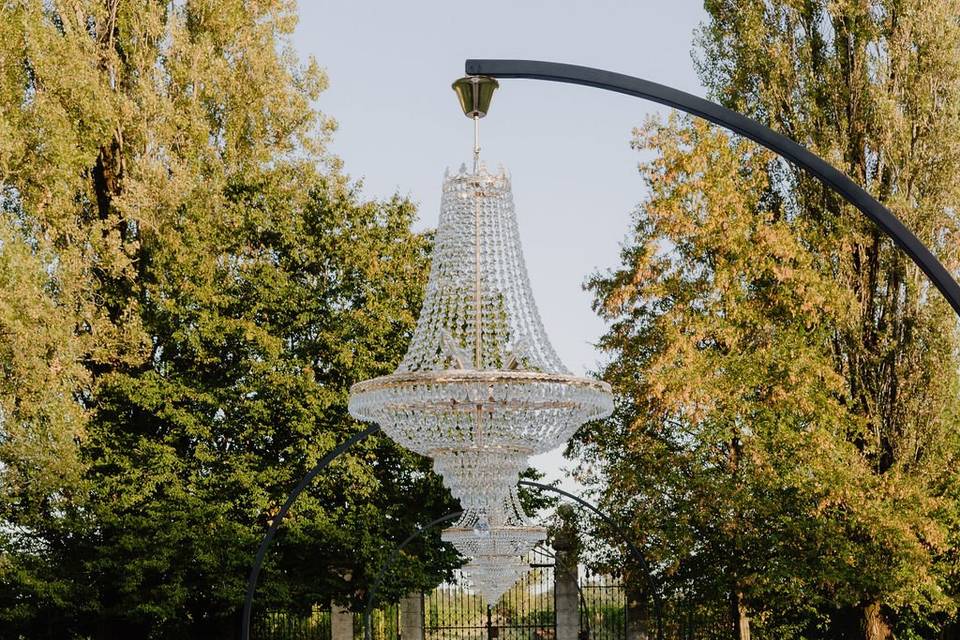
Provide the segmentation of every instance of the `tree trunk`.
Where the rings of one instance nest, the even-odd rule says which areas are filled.
[[[734,638],[737,640],[750,640],[751,635],[750,630],[750,619],[747,614],[747,610],[742,591],[735,588],[731,594],[731,613],[734,630]]]
[[[863,633],[863,640],[891,640],[893,637],[892,630],[886,620],[881,610],[880,602],[874,601],[863,606],[862,611],[861,629]]]
[[[747,614],[747,610],[740,577],[734,579],[733,589],[731,591],[731,618],[734,629],[734,639],[739,640],[750,640],[750,620]],[[729,457],[729,462],[731,473],[738,487],[742,486],[740,475],[739,461],[743,450],[743,443],[737,432],[730,442]],[[740,531],[741,533],[742,514],[738,512],[733,523],[733,539],[734,555],[736,562],[742,565],[744,557],[742,549]]]
[[[656,622],[652,613],[652,606],[650,606],[650,598],[644,585],[645,576],[641,576],[639,572],[628,572],[625,578],[626,606],[626,640],[650,640],[655,637]]]

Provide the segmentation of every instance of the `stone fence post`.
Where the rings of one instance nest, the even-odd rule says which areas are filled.
[[[578,575],[580,540],[574,510],[568,505],[562,505],[557,508],[558,524],[551,528],[551,541],[555,552],[554,583],[556,622],[556,640],[579,640],[579,602]]]
[[[353,640],[354,635],[353,630],[353,625],[354,617],[351,611],[335,603],[331,603],[331,640]]]
[[[423,640],[424,636],[423,629],[423,599],[421,593],[410,593],[403,598],[400,602],[400,636],[401,640]]]

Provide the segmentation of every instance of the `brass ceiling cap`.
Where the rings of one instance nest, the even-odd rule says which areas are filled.
[[[487,113],[495,90],[499,87],[499,83],[493,78],[485,76],[467,76],[457,80],[452,84],[452,88],[456,92],[462,109],[465,115],[470,118],[483,118]]]

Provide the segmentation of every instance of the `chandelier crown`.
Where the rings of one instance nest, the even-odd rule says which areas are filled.
[[[550,344],[534,301],[521,247],[509,175],[502,169],[492,174],[482,164],[476,173],[469,173],[463,165],[455,175],[445,174],[433,262],[421,314],[408,350],[397,371],[406,372],[455,369],[531,371],[553,373],[569,373]]]

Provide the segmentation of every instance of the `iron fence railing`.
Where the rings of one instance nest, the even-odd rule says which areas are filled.
[[[549,550],[535,550],[529,559],[533,568],[492,607],[466,585],[462,575],[453,583],[443,585],[422,597],[422,626],[424,640],[556,640],[556,607],[553,558]],[[598,574],[581,567],[579,574],[579,620],[580,640],[626,640],[629,621],[624,584],[618,575]],[[730,636],[730,624],[719,608],[681,599],[668,601],[664,609],[664,637],[668,640],[724,640]],[[251,637],[257,640],[332,640],[330,608],[317,605],[307,615],[274,611],[262,612],[254,617]],[[371,640],[402,640],[399,604],[387,604],[371,613]],[[353,640],[365,640],[361,615],[353,613]],[[653,631],[653,619],[644,622]]]
[[[262,612],[254,618],[251,627],[251,636],[259,640],[331,640],[330,613],[329,609],[325,609],[315,606],[308,615],[302,615],[281,611],[270,611]]]
[[[278,611],[267,611],[255,616],[251,626],[251,637],[257,640],[332,640],[330,609],[316,605],[307,615]],[[390,604],[371,611],[371,640],[400,640],[399,604]],[[364,640],[364,633],[362,615],[358,613],[353,613],[353,640]]]
[[[579,587],[580,595],[579,615],[580,625],[580,638],[592,640],[626,640],[626,599],[624,586],[621,577],[607,574],[597,574],[583,569],[580,573]]]

